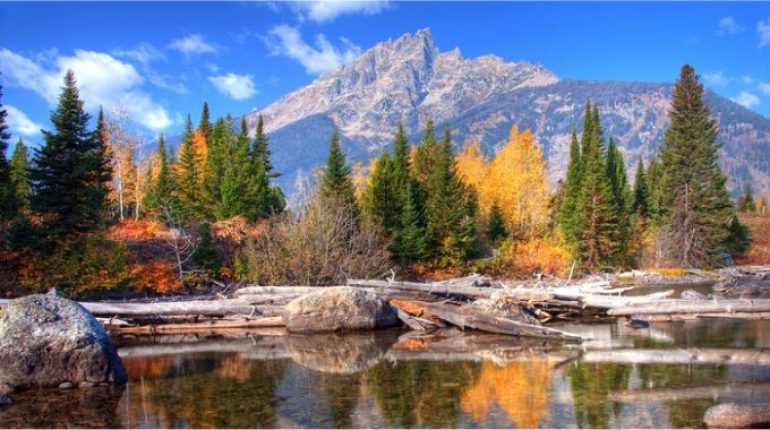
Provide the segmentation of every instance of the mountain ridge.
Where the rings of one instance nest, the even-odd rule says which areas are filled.
[[[283,173],[280,184],[290,194],[300,172],[305,174],[323,162],[332,128],[339,129],[344,147],[352,159],[362,161],[377,155],[389,147],[399,122],[403,122],[413,141],[418,138],[428,119],[451,128],[456,147],[478,139],[488,155],[504,142],[511,127],[530,128],[542,146],[546,157],[551,185],[563,176],[567,163],[569,138],[573,124],[580,124],[585,100],[589,98],[599,105],[606,137],[615,137],[631,173],[639,156],[649,158],[661,144],[663,131],[668,123],[667,113],[673,83],[563,79],[541,65],[525,61],[507,62],[493,54],[465,59],[458,47],[441,53],[435,46],[430,29],[423,29],[377,44],[346,64],[323,74],[309,84],[280,98],[264,108],[245,115],[249,128],[253,129],[260,114],[264,116],[266,129],[270,137],[276,168]],[[752,182],[759,193],[770,193],[770,120],[708,90],[705,95],[720,123],[720,137],[724,144],[720,160],[728,176],[730,188],[736,193],[747,182]]]

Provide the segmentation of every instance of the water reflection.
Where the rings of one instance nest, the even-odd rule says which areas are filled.
[[[19,394],[16,405],[0,410],[0,427],[193,427],[198,428],[331,427],[507,427],[526,428],[549,427],[700,427],[704,410],[719,401],[770,401],[770,366],[760,348],[767,346],[768,322],[717,321],[654,324],[649,330],[628,330],[618,323],[570,327],[594,337],[587,345],[559,347],[537,341],[470,333],[459,336],[452,332],[420,337],[395,331],[343,336],[281,336],[252,334],[235,339],[213,338],[162,338],[134,341],[119,348],[131,378],[124,391],[107,396],[100,390]],[[681,360],[684,349],[700,352],[702,360]],[[721,359],[724,351],[733,356],[728,362]]]

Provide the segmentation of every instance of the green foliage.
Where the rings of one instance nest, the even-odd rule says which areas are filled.
[[[684,65],[674,88],[672,104],[668,114],[672,124],[665,132],[663,145],[661,149],[663,202],[662,216],[673,234],[672,253],[680,265],[688,268],[720,265],[722,257],[729,234],[730,221],[735,211],[725,185],[726,179],[718,163],[717,122],[711,117],[709,107],[703,100],[704,89],[691,65]]]
[[[47,234],[60,237],[76,233],[91,231],[100,225],[106,194],[106,183],[110,180],[111,173],[105,152],[105,147],[101,133],[88,130],[89,115],[83,110],[83,102],[80,98],[73,71],[68,71],[64,79],[64,85],[56,110],[51,113],[51,120],[55,131],[43,131],[45,143],[35,154],[30,176],[36,188],[31,200],[32,209],[43,217],[43,227]],[[98,123],[101,130],[102,121]]]
[[[207,142],[211,139],[211,129],[209,109],[208,103],[204,102],[202,109],[200,123],[199,121],[198,129],[201,131]]]
[[[650,192],[644,164],[642,159],[640,156],[636,168],[633,197],[632,211],[645,219],[649,216],[649,208]]]
[[[341,147],[339,134],[336,128],[332,134],[330,148],[327,158],[326,164],[319,188],[320,195],[324,201],[338,203],[350,209],[356,218],[358,213],[357,204],[351,174],[351,168],[346,164],[346,159]]]
[[[747,183],[744,188],[744,194],[739,198],[738,205],[738,210],[741,212],[756,212],[756,204],[754,196],[753,189],[751,185]]]
[[[582,163],[580,146],[578,142],[576,130],[573,128],[570,150],[570,156],[564,188],[564,197],[560,209],[558,223],[561,232],[566,242],[574,249],[577,247],[577,237],[579,218],[577,212],[577,206],[581,191],[582,175]],[[586,115],[586,122],[590,121],[590,110]],[[587,102],[587,111],[591,105]]]
[[[477,202],[475,193],[462,182],[457,174],[449,129],[447,128],[440,146],[438,156],[429,175],[426,206],[426,226],[428,249],[443,267],[458,264],[469,257],[474,249],[476,241],[476,220]]]
[[[437,142],[435,134],[433,120],[428,120],[423,138],[414,155],[413,166],[413,171],[420,185],[424,189],[428,189],[430,185],[430,175],[435,169],[435,165],[440,156],[441,150]]]
[[[199,239],[198,243],[190,257],[190,262],[194,268],[202,269],[209,277],[217,277],[222,264],[222,256],[221,252],[214,242],[211,233],[210,223],[206,222],[202,222],[198,228]]]
[[[13,185],[11,181],[11,167],[6,157],[6,152],[9,145],[8,141],[11,137],[8,132],[7,117],[7,113],[2,104],[2,98],[3,94],[2,85],[0,85],[0,221],[7,221],[11,219],[16,215],[17,207],[17,203]]]
[[[751,233],[749,229],[745,224],[741,223],[737,216],[733,216],[728,227],[729,234],[725,242],[725,250],[734,258],[742,255],[747,252],[752,241]]]
[[[498,243],[499,241],[508,237],[508,232],[505,225],[502,212],[496,200],[491,207],[486,233],[487,239],[492,243]]]
[[[391,251],[395,259],[405,264],[424,258],[428,255],[426,240],[426,234],[419,208],[417,200],[417,196],[414,190],[417,186],[416,181],[407,183],[407,191],[405,200],[405,204],[401,212],[400,225],[394,236],[394,242],[391,247]]]
[[[145,194],[143,204],[146,210],[157,218],[167,221],[165,218],[171,217],[175,218],[178,217],[179,207],[179,203],[175,195],[176,181],[170,167],[170,161],[167,152],[163,135],[161,134],[159,140],[156,155],[156,160],[159,164],[157,171],[157,176],[149,183],[147,192]]]
[[[576,236],[578,240],[577,249],[577,256],[586,268],[592,271],[607,267],[615,261],[618,251],[622,249],[622,228],[618,214],[619,213],[611,182],[607,174],[603,134],[600,124],[598,109],[594,106],[593,111],[588,117],[583,133],[581,193],[579,197],[577,208],[579,222]]]
[[[11,160],[11,168],[10,179],[13,186],[13,192],[17,200],[17,205],[23,212],[29,210],[29,202],[32,191],[32,186],[29,174],[30,165],[29,162],[29,152],[27,147],[20,138],[15,147]]]
[[[179,152],[179,160],[177,166],[176,191],[183,219],[188,219],[198,215],[202,212],[202,207],[201,194],[199,184],[199,178],[202,173],[198,171],[196,161],[193,124],[188,114],[185,126],[185,130]]]
[[[266,175],[271,179],[278,178],[280,174],[274,171],[272,164],[270,160],[271,156],[271,152],[268,145],[268,138],[264,131],[264,124],[262,115],[259,115],[253,145],[251,152],[252,163],[255,164],[260,160],[264,163],[264,170]]]

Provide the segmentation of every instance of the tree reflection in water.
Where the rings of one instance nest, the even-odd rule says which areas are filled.
[[[576,362],[569,365],[567,373],[571,383],[572,397],[577,425],[582,428],[597,428],[618,427],[610,424],[610,419],[614,418],[616,423],[622,411],[622,404],[608,400],[608,394],[612,391],[627,389],[632,366],[623,364],[599,363],[588,363]]]

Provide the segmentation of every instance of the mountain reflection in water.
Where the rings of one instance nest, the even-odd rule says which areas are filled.
[[[720,401],[770,401],[770,354],[762,350],[770,346],[768,321],[707,320],[672,323],[654,323],[650,329],[631,330],[618,323],[568,326],[564,329],[592,337],[582,345],[555,345],[536,340],[484,334],[444,332],[433,337],[419,337],[400,331],[383,331],[353,335],[277,336],[269,332],[254,332],[236,337],[169,336],[117,341],[131,380],[123,390],[89,390],[29,392],[17,395],[17,404],[0,410],[0,427],[191,427],[195,428],[334,427],[579,427],[583,428],[614,427],[636,428],[701,427],[704,410]]]

